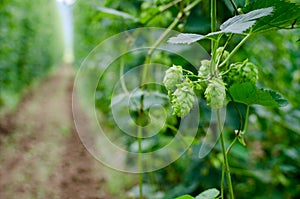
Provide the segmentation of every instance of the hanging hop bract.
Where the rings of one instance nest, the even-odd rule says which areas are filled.
[[[168,69],[165,74],[163,81],[163,83],[168,91],[170,92],[174,92],[175,91],[177,87],[176,85],[182,83],[183,81],[183,75],[182,68],[183,67],[174,65]]]
[[[176,91],[172,94],[172,98],[171,102],[173,107],[173,114],[177,115],[179,117],[183,117],[187,115],[190,111],[193,106],[194,102],[194,92],[193,88],[191,84],[187,82],[185,82],[177,86],[177,88]]]
[[[211,80],[210,79],[204,94],[208,104],[212,109],[220,109],[224,107],[226,102],[226,92],[225,83],[221,80],[223,79],[215,78]]]
[[[245,61],[241,63],[237,63],[231,64],[231,70],[225,75],[224,79],[228,86],[230,86],[233,84],[238,84],[242,83],[249,82],[255,85],[258,79],[258,67],[252,63],[247,60],[245,60]]]
[[[173,114],[177,115],[179,117],[183,117],[187,115],[190,111],[193,105],[195,99],[194,98],[194,93],[193,86],[192,82],[188,79],[184,77],[182,70],[182,67],[180,66],[173,65],[172,67],[167,70],[165,76],[163,80],[163,82],[165,86],[168,91],[168,94],[170,98],[173,109]]]

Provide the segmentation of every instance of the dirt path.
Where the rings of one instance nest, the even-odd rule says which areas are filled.
[[[101,184],[106,180],[101,171],[95,171],[95,164],[99,164],[87,152],[79,140],[73,124],[71,108],[71,97],[73,81],[73,74],[71,66],[67,65],[63,65],[55,73],[35,87],[24,99],[13,116],[14,121],[10,122],[16,127],[7,135],[1,135],[0,140],[0,199],[12,199],[16,198],[21,199],[49,198],[54,199],[110,199],[111,197],[101,188]]]

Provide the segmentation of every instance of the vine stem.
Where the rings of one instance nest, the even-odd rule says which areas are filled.
[[[139,198],[142,199],[143,199],[143,176],[142,159],[142,127],[140,126],[138,126],[137,132],[138,140],[138,163],[139,179]]]
[[[222,167],[222,171],[221,182],[221,198],[224,199],[224,182],[225,168],[223,163]]]
[[[247,6],[249,4],[249,0],[246,0],[245,2],[245,6]]]
[[[251,35],[250,33],[245,36],[247,37],[244,37],[242,41],[234,48],[226,59],[221,63],[219,67],[221,67],[225,65],[229,60],[238,50],[249,38]]]
[[[217,118],[218,128],[220,132],[220,139],[221,143],[222,151],[224,162],[224,168],[228,185],[229,191],[229,192],[231,199],[233,199],[235,198],[234,195],[232,183],[231,178],[230,172],[230,168],[229,166],[227,157],[225,144],[224,137],[222,130],[220,116],[220,110],[217,110]]]
[[[216,73],[215,54],[217,45],[217,41],[213,40],[211,40],[211,52],[212,56],[211,60],[210,71],[211,76],[212,76]],[[216,30],[216,18],[217,20],[216,12],[217,8],[216,7],[216,0],[211,0],[211,32],[215,32]]]
[[[148,74],[151,57],[154,51],[159,45],[168,35],[171,30],[177,25],[183,16],[183,13],[190,11],[193,8],[199,3],[203,0],[196,0],[191,4],[189,5],[177,14],[177,16],[173,21],[149,50],[146,57],[145,61],[145,65],[143,69],[141,83],[141,89],[144,90],[146,81],[149,74]],[[138,159],[139,179],[139,194],[140,199],[143,199],[143,181],[142,154],[142,127],[138,125]],[[139,112],[143,111],[142,103],[143,105],[143,101],[141,98],[141,108]]]
[[[146,81],[147,76],[148,76],[149,65],[151,58],[152,55],[154,51],[158,46],[165,38],[168,34],[177,24],[180,20],[183,14],[181,13],[183,12],[179,12],[177,16],[174,20],[169,26],[163,33],[159,38],[149,50],[147,54],[145,62],[145,66],[143,70],[142,77],[142,89]]]
[[[232,0],[230,0],[230,2],[235,11],[236,14],[238,14],[238,9],[234,1]]]
[[[246,132],[248,128],[249,114],[250,107],[251,106],[247,105],[246,113],[244,125],[243,132],[244,134]]]

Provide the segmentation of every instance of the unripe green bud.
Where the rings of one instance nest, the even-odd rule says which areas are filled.
[[[167,70],[163,80],[163,83],[169,92],[174,92],[176,89],[177,88],[176,85],[182,83],[183,77],[182,67],[174,65]]]
[[[243,78],[243,82],[251,82],[252,84],[256,84],[256,83],[258,79],[258,71],[257,66],[250,62],[246,63],[243,67],[242,65],[241,72],[241,77]]]
[[[247,60],[246,59],[243,63],[239,63],[231,64],[229,73],[227,73],[224,77],[225,81],[229,87],[230,86],[233,84],[238,84],[242,83],[249,82],[255,85],[258,79],[258,70],[257,66]]]
[[[210,71],[209,72],[210,64],[211,64],[210,60],[202,60],[201,63],[201,65],[198,71],[198,76],[203,78],[209,75]]]
[[[219,47],[216,52],[217,56],[216,57],[216,63],[220,58],[220,62],[221,64],[224,60],[225,62],[225,59],[229,56],[229,52],[225,50],[224,51],[224,47]],[[223,54],[221,58],[220,57],[221,55],[223,51]]]
[[[223,108],[226,102],[226,90],[224,82],[223,83],[222,79],[216,78],[211,80],[210,80],[204,94],[208,104],[212,109],[219,109]]]
[[[194,100],[194,92],[193,87],[190,83],[186,82],[185,82],[179,85],[178,86],[176,90],[172,95],[172,101],[171,101],[173,108],[173,114],[177,115],[179,117],[183,117],[187,115],[190,111],[193,106]]]

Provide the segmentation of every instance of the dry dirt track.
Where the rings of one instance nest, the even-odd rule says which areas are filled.
[[[70,65],[63,64],[55,73],[35,87],[25,97],[11,118],[12,128],[8,128],[9,134],[4,135],[0,131],[0,198],[3,199],[72,199],[109,199],[111,198],[101,186],[105,181],[104,174],[94,165],[98,164],[87,152],[79,140],[73,124],[71,105],[71,97],[74,74]]]

